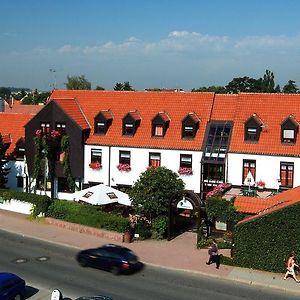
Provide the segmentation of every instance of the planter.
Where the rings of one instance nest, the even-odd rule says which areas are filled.
[[[123,235],[123,242],[126,243],[131,243],[131,236],[130,232],[125,232]]]

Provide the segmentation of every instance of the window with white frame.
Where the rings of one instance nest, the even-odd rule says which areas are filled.
[[[61,133],[62,135],[66,133],[66,124],[64,123],[56,123],[55,125],[55,129]]]
[[[161,154],[159,153],[149,153],[149,167],[160,167],[161,165]]]
[[[130,157],[131,159],[130,151],[124,151],[120,150],[119,155],[119,164],[128,164],[130,167]]]
[[[101,164],[102,164],[102,150],[100,149],[91,149],[91,163],[97,163],[97,162]]]
[[[48,122],[41,122],[40,124],[40,128],[43,134],[51,133],[50,132],[50,123]]]

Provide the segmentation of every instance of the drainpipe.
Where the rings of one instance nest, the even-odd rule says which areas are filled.
[[[111,180],[110,178],[111,172],[111,146],[109,146],[109,154],[108,163],[109,161],[108,168],[108,185],[110,188],[111,184]]]

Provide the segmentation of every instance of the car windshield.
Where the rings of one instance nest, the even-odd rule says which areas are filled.
[[[124,251],[124,258],[129,261],[132,260],[136,260],[137,257],[136,256],[134,253],[135,252],[130,251],[126,251],[125,253]]]

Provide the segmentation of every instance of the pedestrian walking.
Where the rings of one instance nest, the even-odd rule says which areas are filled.
[[[219,269],[220,263],[220,257],[218,247],[218,245],[215,239],[214,238],[211,245],[208,249],[208,253],[209,257],[208,262],[205,263],[208,265],[209,265],[213,263],[216,263],[216,268]]]
[[[288,276],[292,276],[294,280],[298,283],[300,282],[297,278],[295,272],[295,267],[299,268],[295,261],[295,257],[293,253],[289,256],[287,263],[287,270],[284,277],[284,280],[286,280]]]

